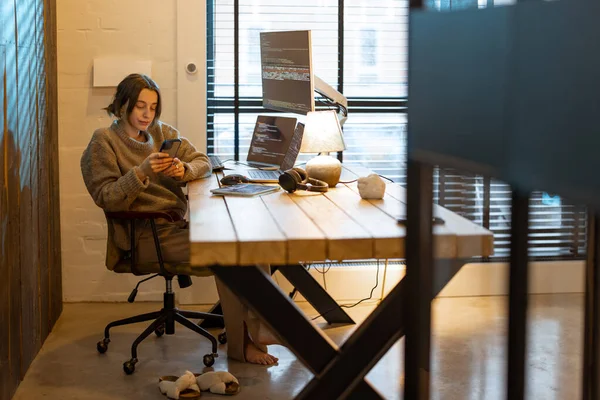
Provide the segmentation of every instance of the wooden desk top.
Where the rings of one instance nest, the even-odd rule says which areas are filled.
[[[390,183],[386,185],[386,194],[382,200],[364,200],[360,198],[356,183],[341,184],[324,194],[302,191],[289,194],[283,190],[258,197],[213,196],[209,190],[218,187],[221,174],[213,174],[210,178],[189,182],[188,191],[190,214],[191,261],[194,266],[224,265],[289,264],[333,260],[401,258],[405,256],[404,247],[405,227],[396,223],[396,216],[405,215],[405,189],[397,184]],[[435,254],[436,258],[463,258],[475,256],[490,256],[493,252],[493,233],[440,206],[434,206],[434,215],[445,219],[445,225],[434,226],[434,238]],[[369,173],[367,168],[345,167],[342,181],[351,180]]]

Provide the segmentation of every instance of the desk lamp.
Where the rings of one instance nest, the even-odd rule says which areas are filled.
[[[341,128],[336,112],[333,110],[325,111],[309,112],[307,115],[300,152],[303,153],[321,153],[307,162],[306,167],[306,171],[309,177],[324,181],[331,187],[334,187],[339,181],[341,173],[341,162],[336,158],[329,156],[328,152],[336,152],[345,150],[345,145]]]

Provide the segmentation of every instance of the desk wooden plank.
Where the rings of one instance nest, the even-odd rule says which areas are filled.
[[[327,239],[327,258],[330,260],[340,260],[374,258],[374,241],[372,235],[328,198],[321,193],[298,191],[289,196],[319,228],[325,235]]]
[[[288,193],[281,191],[280,192],[260,197],[281,230],[287,239],[287,264],[295,264],[302,261],[321,261],[326,259],[327,255],[325,235],[303,211],[293,201]]]
[[[433,228],[433,234],[434,256],[437,258],[457,258],[457,247],[458,239],[455,232],[446,225],[435,225]],[[386,185],[386,194],[385,198],[392,198],[404,205],[398,209],[404,214],[393,214],[396,218],[399,216],[406,217],[406,210],[405,197],[406,191],[398,184],[393,184],[391,183]]]
[[[215,175],[208,178],[194,181],[188,184],[188,191],[190,215],[190,239],[191,245],[190,249],[191,263],[195,266],[205,266],[217,264],[222,265],[235,265],[238,259],[237,237],[224,199],[219,196],[212,196],[210,190],[218,187],[218,181]]]
[[[488,256],[493,255],[494,241],[493,233],[481,226],[439,205],[434,205],[434,215],[445,220],[444,226],[457,235],[456,252],[456,257],[461,258],[466,258],[476,256]],[[394,194],[406,199],[406,189],[399,185],[395,185]]]
[[[340,180],[341,182],[345,182],[356,179],[359,177],[366,177],[374,172],[368,168],[358,165],[354,165],[350,166],[345,164],[343,166],[342,174]]]
[[[280,229],[261,198],[273,194],[269,194],[257,197],[246,197],[224,196],[238,239],[239,252],[238,265],[253,265],[266,263],[271,264],[284,264],[287,260],[287,247],[286,238]]]
[[[493,233],[482,227],[441,206],[434,204],[434,215],[440,217],[446,221],[445,226],[435,226],[433,231],[434,235],[434,245],[436,249],[436,257],[445,258],[451,258],[455,257],[464,258],[476,256],[489,256],[493,254]],[[404,203],[406,198],[406,189],[397,184],[395,185],[388,185],[387,193]],[[370,169],[360,166],[345,167],[343,167],[352,173],[359,176],[366,176],[371,173]],[[449,233],[456,233],[456,240],[455,244],[448,243],[446,238],[441,238],[440,235],[446,235]],[[448,251],[452,245],[456,248],[453,256]]]
[[[461,216],[439,205],[434,205],[434,215],[438,216],[445,220],[445,224],[453,231],[457,234],[457,258],[464,258],[478,256],[489,256],[493,255],[494,243],[494,238],[493,233]]]
[[[337,186],[334,190],[329,191],[324,195],[328,198],[373,236],[374,240],[374,258],[404,258],[404,244],[405,228],[396,224],[396,219],[387,214],[366,200],[363,200],[357,192],[342,184]]]
[[[339,182],[348,182],[356,179],[360,177],[369,175],[372,171],[364,167],[360,166],[356,167],[352,166],[353,167],[342,165],[342,171]]]
[[[379,209],[387,215],[395,220],[401,215],[406,215],[406,204],[400,199],[401,195],[397,193],[399,185],[390,183],[386,185],[386,194],[383,199],[372,199],[367,201]],[[455,258],[456,254],[457,238],[455,233],[445,226],[433,226],[434,242],[434,256],[437,258]],[[405,253],[404,251],[406,231],[406,226],[396,224],[400,230],[401,236],[396,239],[400,241],[402,248],[402,252],[400,258],[403,258]],[[353,182],[346,185],[351,190],[358,194],[358,190],[357,183]]]

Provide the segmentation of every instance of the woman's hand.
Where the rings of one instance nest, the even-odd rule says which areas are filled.
[[[167,153],[157,152],[149,155],[142,163],[139,167],[138,176],[142,181],[147,176],[153,173],[158,173],[164,171],[170,167],[174,160]],[[140,176],[140,170],[145,176]]]
[[[163,174],[167,176],[171,177],[177,180],[181,180],[183,178],[185,171],[184,165],[178,158],[174,158],[173,160],[173,164],[163,171]]]

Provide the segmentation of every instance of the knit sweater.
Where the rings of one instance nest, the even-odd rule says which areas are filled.
[[[194,146],[175,129],[167,124],[158,121],[146,131],[142,132],[146,141],[140,142],[130,137],[124,129],[122,121],[114,121],[110,127],[96,130],[82,156],[81,161],[82,174],[86,187],[95,203],[105,211],[174,211],[183,217],[187,208],[187,202],[181,186],[186,182],[210,175],[211,168],[208,156],[196,150]],[[142,182],[135,171],[151,153],[158,152],[163,141],[179,137],[182,141],[177,157],[182,161],[185,170],[182,180],[177,180],[159,173],[151,173]],[[111,270],[130,248],[129,228],[127,223],[108,220],[106,267]],[[136,237],[146,228],[146,224],[136,225]]]

